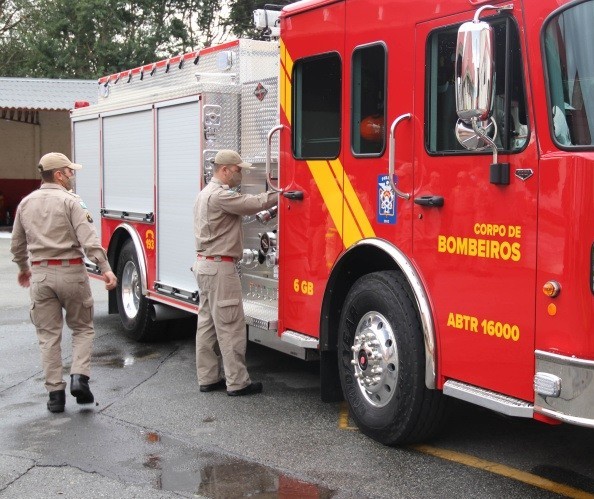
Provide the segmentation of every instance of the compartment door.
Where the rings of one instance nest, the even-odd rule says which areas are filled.
[[[190,269],[195,260],[195,245],[193,225],[193,206],[201,184],[201,137],[200,104],[198,96],[192,98],[161,103],[156,106],[157,162],[157,280],[161,283],[181,290],[193,292],[197,288],[195,279]]]
[[[91,118],[73,120],[72,129],[73,137],[73,156],[72,161],[83,165],[83,169],[77,172],[75,178],[75,192],[81,197],[93,219],[95,227],[101,240],[101,195],[100,158],[100,144],[99,121],[98,115]]]

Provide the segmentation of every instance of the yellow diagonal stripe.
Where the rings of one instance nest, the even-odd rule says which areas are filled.
[[[280,104],[289,125],[291,125],[292,119],[291,96],[292,85],[291,78],[293,62],[285,47],[284,43],[281,38],[280,47],[280,57],[281,61],[280,70],[280,87],[279,92]]]
[[[342,219],[342,213],[343,205],[341,189],[330,168],[327,161],[323,160],[311,160],[306,162],[311,174],[319,190],[324,202],[333,221],[341,238],[343,238],[342,230],[343,226]]]
[[[337,230],[343,242],[344,247],[347,248],[361,239],[375,236],[374,230],[356,193],[339,159],[329,161],[323,160],[313,160],[307,161],[307,165]],[[282,39],[280,45],[280,57],[281,61],[279,98],[281,108],[285,115],[286,121],[291,125],[291,102],[292,84],[291,77],[293,61]]]
[[[345,248],[362,238],[374,237],[375,233],[360,201],[348,177],[345,173],[341,163],[338,159],[329,161],[330,166],[339,182],[345,198],[346,202],[344,219],[345,223],[344,231],[345,235]],[[350,227],[346,227],[346,221],[353,218],[356,226]],[[347,238],[347,233],[352,235]]]
[[[292,73],[293,61],[290,55],[286,49],[286,47],[282,39],[281,40],[280,44],[281,56],[281,61],[283,65],[286,69],[288,75],[290,76]]]

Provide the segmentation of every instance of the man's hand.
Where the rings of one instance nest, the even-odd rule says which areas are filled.
[[[21,287],[28,288],[30,285],[31,270],[26,270],[28,271],[20,271],[18,274],[17,278],[18,282]]]
[[[105,282],[105,289],[109,291],[115,289],[117,285],[117,278],[113,272],[112,271],[108,271],[103,274],[103,279]]]

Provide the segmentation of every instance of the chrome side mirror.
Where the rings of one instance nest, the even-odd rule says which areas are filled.
[[[487,9],[500,11],[513,9],[513,5],[509,4],[501,7],[486,5],[476,11],[473,21],[462,24],[458,31],[456,46],[455,81],[456,110],[459,118],[455,130],[458,141],[464,148],[475,151],[491,148],[493,155],[493,162],[490,167],[490,183],[504,185],[509,185],[509,163],[498,163],[498,153],[495,141],[497,134],[497,125],[495,119],[491,116],[494,91],[494,29],[487,23],[480,20],[480,14]]]
[[[492,110],[494,56],[493,55],[493,30],[489,24],[475,19],[475,21],[463,23],[458,32],[456,47],[455,82],[456,86],[456,108],[459,118],[467,122],[473,119],[484,121],[488,119]]]

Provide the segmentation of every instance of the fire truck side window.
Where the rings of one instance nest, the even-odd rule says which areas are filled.
[[[377,156],[382,154],[385,146],[385,122],[386,50],[384,45],[377,44],[375,45],[358,48],[353,52],[352,69],[351,147],[354,155],[368,155]]]
[[[544,31],[544,40],[551,119],[554,140],[562,147],[585,146],[594,146],[594,59],[592,52],[594,37],[591,26],[594,21],[594,2],[590,1],[577,4],[564,10],[550,19]]]
[[[495,139],[498,149],[512,152],[520,150],[527,144],[528,131],[520,45],[516,26],[511,18],[505,17],[490,22],[494,28],[495,88],[492,114],[497,124],[497,135]],[[466,151],[459,143],[455,135],[455,126],[457,119],[454,84],[455,57],[454,57],[457,34],[457,26],[433,33],[429,38],[427,50],[428,70],[426,82],[427,88],[426,146],[429,153],[452,153],[459,154]]]
[[[341,92],[341,62],[338,54],[333,53],[301,60],[294,63],[293,84],[293,151],[295,158],[302,159],[336,158],[340,152]]]

